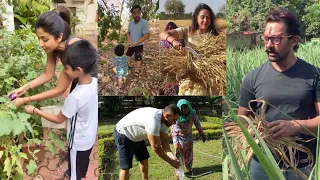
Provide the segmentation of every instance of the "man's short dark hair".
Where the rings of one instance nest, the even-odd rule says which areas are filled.
[[[286,31],[288,35],[292,35],[301,36],[301,28],[300,21],[297,16],[287,9],[280,7],[278,7],[273,9],[268,12],[265,18],[266,23],[273,22],[281,22],[285,24],[286,26]],[[299,49],[298,43],[295,47],[294,45],[294,51],[297,51],[298,47]]]
[[[137,4],[133,6],[130,12],[133,13],[133,10],[139,8],[140,12],[141,10],[141,6]]]
[[[77,69],[79,67],[83,69],[86,74],[90,73],[94,66],[96,62],[98,57],[96,49],[91,45],[89,41],[85,40],[80,40],[73,43],[65,49],[65,50],[62,55],[62,62],[63,66],[70,65],[73,71]]]
[[[114,53],[118,56],[123,56],[124,52],[124,47],[121,43],[120,45],[117,45],[114,49]]]
[[[171,113],[175,115],[179,115],[180,117],[181,113],[181,112],[179,108],[174,104],[171,104],[167,106],[162,110],[166,113]]]

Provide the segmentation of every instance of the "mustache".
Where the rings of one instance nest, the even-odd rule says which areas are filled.
[[[269,48],[264,51],[269,54],[270,53],[277,53],[277,51],[276,50],[272,48]]]

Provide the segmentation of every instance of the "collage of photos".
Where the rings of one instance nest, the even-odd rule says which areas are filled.
[[[320,2],[313,0],[264,1],[259,0],[57,0],[5,0],[0,2],[0,180],[188,180],[320,180],[319,140],[320,102],[320,51]]]

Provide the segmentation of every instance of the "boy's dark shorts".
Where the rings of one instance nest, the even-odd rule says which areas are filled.
[[[74,174],[76,175],[76,179],[79,180],[82,178],[85,178],[87,173],[90,160],[90,156],[92,149],[92,148],[88,150],[84,151],[79,151],[68,148],[69,161],[68,168],[71,172],[69,172],[71,176]],[[74,170],[75,172],[72,171]]]
[[[133,58],[137,61],[142,61],[143,45],[139,45],[141,46],[129,47],[127,51],[126,56],[130,56],[130,57],[134,54],[135,54],[135,58]]]
[[[120,166],[121,169],[128,169],[132,168],[132,165],[133,155],[137,161],[141,161],[149,158],[150,156],[147,150],[147,148],[145,142],[145,141],[134,142],[129,139],[124,135],[120,133],[114,127],[114,135],[115,143],[116,143],[119,154]]]

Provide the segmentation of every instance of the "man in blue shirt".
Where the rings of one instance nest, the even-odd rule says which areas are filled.
[[[138,76],[140,70],[142,58],[143,48],[144,41],[148,39],[149,37],[149,27],[148,23],[145,19],[141,18],[141,7],[138,5],[134,5],[131,10],[132,15],[133,19],[129,24],[128,31],[128,41],[129,47],[126,54],[128,57],[128,62],[129,68],[132,68],[132,55],[135,54],[136,67],[135,68],[135,75]]]

